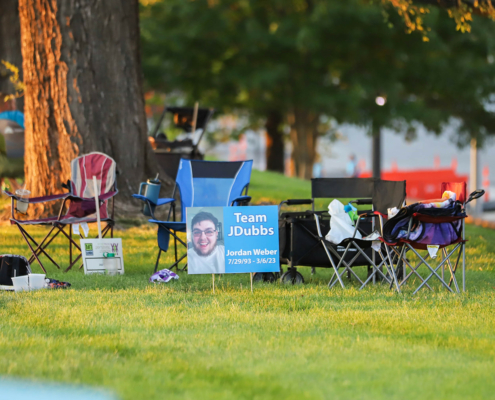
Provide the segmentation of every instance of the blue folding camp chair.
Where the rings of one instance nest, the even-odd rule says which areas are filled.
[[[210,207],[239,206],[248,204],[251,199],[247,194],[252,168],[252,160],[247,161],[223,162],[181,159],[176,179],[176,184],[171,198],[160,198],[155,204],[143,195],[134,194],[133,197],[142,200],[147,204],[152,216],[149,222],[159,225],[157,235],[159,250],[154,271],[157,272],[161,252],[167,252],[169,247],[170,235],[174,236],[175,261],[170,268],[178,268],[178,264],[186,257],[187,253],[178,259],[177,246],[177,240],[187,249],[187,244],[176,233],[186,231],[186,207]],[[160,221],[154,217],[155,208],[166,204],[170,205],[167,221]],[[181,204],[180,221],[176,221],[176,205],[174,196],[178,188]],[[172,220],[169,219],[172,214]]]

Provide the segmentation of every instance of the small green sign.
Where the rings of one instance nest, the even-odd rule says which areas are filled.
[[[86,243],[85,246],[86,251],[92,251],[93,249],[93,247],[91,243]]]

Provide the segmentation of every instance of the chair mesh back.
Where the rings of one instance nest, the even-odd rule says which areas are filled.
[[[223,162],[181,159],[177,175],[176,182],[180,191],[182,215],[185,216],[185,207],[192,207],[223,206],[229,206],[234,199],[242,195],[243,191],[247,189],[250,179],[252,165],[252,161]]]
[[[363,198],[368,198],[373,200],[373,209],[384,214],[388,213],[386,209],[395,207],[400,208],[404,203],[406,195],[406,181],[387,181],[370,178],[318,178],[312,180],[312,198],[350,198],[354,199]]]
[[[457,200],[464,204],[466,202],[467,198],[467,193],[466,182],[443,182],[441,186],[441,189],[440,198],[445,191],[450,191],[455,193],[456,195],[456,200]]]
[[[94,152],[89,154],[78,157],[71,162],[71,180],[72,194],[79,197],[90,199],[95,197],[93,180],[93,176],[96,176],[98,195],[105,194],[116,188],[116,162],[110,157],[102,153]],[[71,201],[67,215],[78,217],[94,216],[96,210],[94,200],[86,200],[82,202],[75,202]],[[100,217],[105,220],[108,217],[107,210],[107,201],[100,208]]]
[[[374,178],[316,178],[311,180],[312,186],[312,198],[372,198],[373,194],[373,190]]]
[[[387,214],[387,209],[395,207],[399,209],[403,206],[406,196],[406,181],[394,181],[376,180],[374,184],[373,203],[373,209],[383,214]]]
[[[96,176],[99,195],[107,193],[113,189],[116,181],[116,162],[110,157],[102,153],[95,152],[78,157],[71,162],[71,175],[72,193],[79,197],[90,198],[95,197],[93,181],[93,176]]]

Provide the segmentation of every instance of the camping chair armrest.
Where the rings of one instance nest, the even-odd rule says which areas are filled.
[[[376,212],[369,212],[367,213],[359,214],[359,218],[375,218],[380,216],[381,215],[374,213]]]
[[[164,204],[174,203],[175,201],[175,199],[173,198],[159,198],[157,202],[157,206],[166,205]]]
[[[52,195],[39,197],[31,198],[29,198],[29,203],[33,203],[33,204],[37,203],[41,203],[63,199],[69,196],[69,192],[64,194]],[[14,194],[10,192],[6,191],[1,191],[8,196],[18,201],[19,197]]]
[[[233,207],[234,203],[239,203],[235,205],[239,205],[247,205],[251,200],[252,199],[251,196],[242,196],[238,197],[231,202],[231,207],[232,205]]]
[[[481,197],[485,194],[485,191],[481,189],[477,189],[470,194],[468,199],[467,200],[465,204],[467,204],[474,200],[475,200]]]
[[[6,190],[2,190],[2,193],[9,197],[13,199],[18,200],[18,197],[14,194]]]
[[[82,197],[75,196],[70,194],[66,194],[66,196],[69,200],[76,201],[94,201],[95,197],[86,198]],[[105,201],[115,196],[118,192],[119,191],[111,191],[99,196],[98,197],[99,201]]]
[[[313,204],[313,200],[311,199],[290,199],[280,202],[280,203],[278,207],[279,213],[283,205],[286,204],[290,206],[291,205],[300,205]]]
[[[146,197],[142,195],[136,194],[131,195],[135,198],[150,204],[154,206],[158,206],[168,204],[173,202],[176,200],[173,198],[162,198],[158,199],[156,204],[152,201]]]
[[[144,196],[139,194],[133,194],[132,197],[133,197],[140,200],[145,202],[148,203],[148,202],[153,205],[157,205],[150,200]]]
[[[100,201],[105,201],[117,195],[118,194],[118,190],[114,190],[116,191],[111,191],[99,196]]]

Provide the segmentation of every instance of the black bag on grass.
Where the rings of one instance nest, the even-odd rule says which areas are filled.
[[[13,290],[13,283],[11,278],[15,276],[21,276],[30,274],[31,272],[30,266],[28,261],[25,257],[17,255],[6,254],[4,255],[0,255],[0,290]]]

